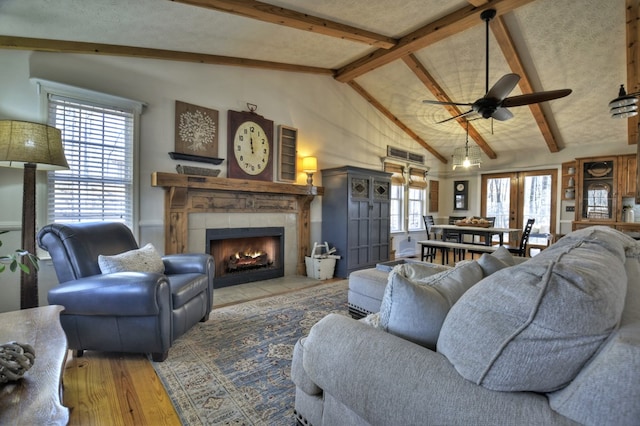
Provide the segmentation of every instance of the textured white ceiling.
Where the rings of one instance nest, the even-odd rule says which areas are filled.
[[[165,0],[0,0],[0,34],[6,35],[115,44],[239,57],[336,69],[372,51],[370,46]],[[618,85],[626,81],[625,23],[625,0],[537,0],[503,16],[535,90],[572,89],[573,93],[568,97],[543,104],[543,109],[550,120],[560,147],[577,149],[586,144],[628,147],[626,122],[609,119],[606,105],[617,93]],[[264,0],[269,3],[397,38],[467,5],[466,0],[323,0]],[[423,104],[421,100],[434,98],[403,62],[397,61],[357,78],[357,82],[445,157],[450,156],[454,148],[464,142],[464,130],[454,121],[439,125],[434,122],[450,117],[442,107]],[[449,96],[455,101],[472,102],[485,93],[484,23],[479,21],[477,26],[414,53]],[[495,122],[491,133],[491,120],[477,120],[472,123],[499,157],[512,157],[524,149],[548,149],[527,106],[512,108],[515,118],[505,122]],[[490,36],[490,85],[510,70],[495,40]],[[521,94],[517,87],[511,94]]]

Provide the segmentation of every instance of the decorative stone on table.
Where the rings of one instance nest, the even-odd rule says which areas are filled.
[[[17,342],[8,342],[0,346],[0,384],[20,379],[33,365],[35,358],[35,353],[34,349],[31,345]]]

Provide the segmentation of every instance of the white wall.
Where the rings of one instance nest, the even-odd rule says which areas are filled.
[[[150,174],[154,171],[174,172],[177,163],[166,154],[174,149],[174,104],[179,100],[219,111],[220,144],[219,157],[226,158],[227,110],[246,110],[246,102],[258,105],[258,113],[274,121],[274,125],[283,124],[299,129],[299,156],[316,155],[321,169],[346,165],[379,169],[388,144],[426,154],[428,164],[431,168],[430,179],[440,180],[440,211],[437,216],[443,218],[452,213],[452,181],[469,178],[470,184],[470,215],[479,213],[480,173],[488,171],[486,167],[469,173],[454,171],[434,158],[346,85],[325,76],[222,66],[117,57],[0,50],[0,119],[15,119],[45,122],[36,86],[29,78],[45,79],[145,102],[148,106],[142,116],[139,167],[139,243],[153,242],[157,247],[163,247],[163,189],[150,187]],[[0,229],[11,229],[11,233],[2,235],[3,246],[0,250],[13,249],[20,242],[22,170],[0,168]],[[500,157],[501,171],[559,166],[561,162],[584,156],[610,154],[604,144],[589,151],[563,151],[553,154],[542,151],[529,152],[525,155],[507,154]],[[17,274],[2,273],[0,277],[0,312],[19,308]],[[319,196],[312,204],[311,225],[312,241],[321,241],[321,200]],[[38,227],[45,225],[46,175],[38,173]],[[46,304],[46,290],[56,283],[46,265],[40,277],[40,304]],[[408,237],[400,234],[394,240],[395,247]],[[321,173],[314,175],[314,183],[322,185]],[[226,162],[221,165],[221,176],[226,176]],[[306,178],[300,173],[298,183],[304,184]],[[629,146],[628,152],[635,152],[635,146]]]
[[[257,112],[279,124],[295,127],[299,130],[298,156],[316,155],[321,169],[349,165],[379,169],[388,144],[416,151],[414,142],[373,108],[352,89],[328,76],[324,76],[243,68],[117,57],[0,50],[0,118],[45,122],[36,86],[29,78],[45,79],[144,102],[148,105],[142,116],[139,167],[140,230],[139,239],[141,243],[150,242],[161,248],[163,244],[163,189],[150,187],[150,176],[153,171],[175,172],[176,161],[170,159],[167,153],[174,150],[174,104],[179,100],[219,111],[219,158],[226,158],[227,110],[246,110],[246,102],[258,105]],[[22,170],[0,168],[0,229],[11,229],[10,234],[4,234],[2,250],[16,248],[20,241],[22,178]],[[0,312],[19,308],[18,274],[2,273],[0,277]],[[44,173],[39,173],[38,200],[38,228],[46,223]],[[318,197],[312,204],[312,241],[320,241],[321,201]],[[44,270],[40,277],[40,304],[46,304],[46,290],[56,284],[51,272]],[[320,173],[314,175],[314,184],[321,185],[322,179]],[[304,184],[307,177],[300,173],[297,183]],[[226,161],[221,166],[221,176],[226,176]]]

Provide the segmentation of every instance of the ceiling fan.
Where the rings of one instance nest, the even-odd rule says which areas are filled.
[[[489,89],[489,22],[495,17],[496,13],[495,9],[487,9],[481,13],[481,19],[486,22],[486,94],[481,98],[472,103],[465,103],[430,100],[424,100],[423,103],[441,105],[470,106],[469,110],[447,119],[438,122],[438,124],[443,123],[461,117],[466,116],[474,112],[480,114],[484,119],[492,118],[500,121],[504,121],[513,118],[513,114],[506,108],[526,105],[548,101],[564,97],[571,93],[572,89],[563,89],[550,91],[536,92],[517,96],[507,97],[519,82],[520,76],[514,73],[510,73],[503,76]]]

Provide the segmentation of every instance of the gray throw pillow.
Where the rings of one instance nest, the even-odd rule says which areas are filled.
[[[514,265],[514,259],[511,253],[504,246],[500,246],[494,253],[485,253],[479,258],[478,262],[484,273],[485,278],[486,277],[504,268]]]
[[[105,274],[120,272],[146,272],[165,273],[164,264],[161,257],[157,252],[152,244],[150,243],[141,248],[110,256],[99,255],[98,261],[101,272]]]
[[[484,253],[479,259],[478,262],[479,266],[482,268],[484,276],[486,277],[500,270],[512,266],[501,260],[495,257],[491,254]]]
[[[627,281],[624,265],[625,250],[622,238],[608,232],[593,231],[578,233],[579,238],[564,238],[553,246],[526,262],[494,273],[467,291],[449,312],[444,322],[437,344],[438,351],[445,355],[463,377],[486,388],[502,391],[523,391],[550,392],[566,386],[596,352],[619,322],[623,310]]]
[[[476,261],[459,263],[455,268],[418,280],[413,280],[405,276],[400,268],[394,269],[390,274],[381,305],[379,319],[379,327],[400,337],[434,350],[442,323],[452,305],[473,285],[483,278],[482,270]]]
[[[491,256],[503,262],[507,265],[512,267],[515,263],[514,257],[508,249],[503,246],[499,246],[497,250],[492,253],[491,252]]]

